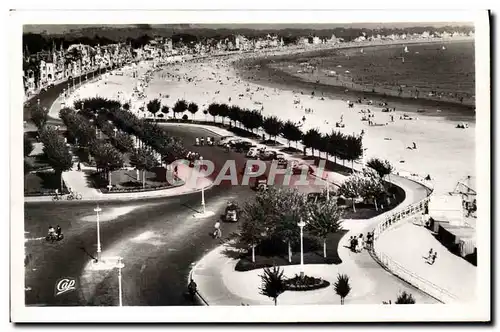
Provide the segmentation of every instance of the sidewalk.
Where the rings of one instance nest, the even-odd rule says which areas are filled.
[[[401,225],[382,233],[375,245],[379,250],[391,259],[395,261],[408,271],[419,276],[451,294],[457,298],[448,301],[458,302],[462,303],[475,301],[476,297],[476,288],[477,268],[462,258],[453,254],[436,239],[434,237],[429,230],[423,227],[415,225],[407,221]],[[437,259],[433,265],[428,264],[424,257],[427,257],[428,253],[431,248],[437,253]],[[401,245],[400,239],[405,238],[404,245]],[[447,298],[447,293],[442,296]]]
[[[347,304],[380,304],[384,301],[390,300],[394,302],[400,292],[406,291],[412,294],[418,303],[436,303],[437,301],[402,281],[385,270],[373,260],[368,252],[352,253],[347,247],[347,243],[350,236],[371,231],[379,221],[381,216],[366,220],[344,220],[343,228],[350,230],[340,240],[337,250],[342,261],[340,265],[316,264],[304,264],[304,274],[323,278],[333,284],[339,272],[349,275],[352,289],[345,302]],[[198,285],[198,290],[201,296],[211,305],[230,305],[253,304],[272,305],[272,301],[259,293],[261,269],[243,272],[238,272],[233,269],[238,261],[223,254],[227,250],[236,250],[229,244],[225,244],[213,250],[193,266],[192,276]],[[320,290],[301,292],[295,292],[287,291],[279,297],[278,304],[340,304],[340,300],[331,286]],[[397,208],[385,213],[393,213],[405,207],[426,197],[427,193],[426,189],[420,185],[409,180],[395,176],[391,176],[392,182],[401,187],[407,192],[406,198]],[[292,277],[300,272],[300,265],[283,266],[286,277]]]
[[[199,177],[197,181],[189,181],[189,179],[198,175],[197,171],[185,165],[178,164],[178,177],[185,182],[183,185],[175,187],[158,190],[139,192],[121,192],[104,194],[97,190],[88,186],[86,176],[84,171],[90,167],[82,167],[82,171],[77,171],[73,170],[63,173],[63,178],[67,186],[71,188],[73,191],[82,195],[82,201],[98,201],[127,200],[136,200],[152,198],[167,197],[177,196],[199,192],[203,189],[208,190],[213,186],[213,182],[209,178]],[[52,196],[29,196],[24,198],[24,202],[45,202],[52,201]],[[73,168],[76,169],[76,162]]]

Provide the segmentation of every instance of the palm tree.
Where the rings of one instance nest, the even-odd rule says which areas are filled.
[[[334,287],[336,294],[340,296],[342,305],[344,304],[344,300],[347,296],[350,293],[351,289],[349,282],[349,278],[347,275],[343,274],[338,274],[337,279],[338,280],[334,283]]]
[[[198,105],[196,103],[192,102],[191,103],[190,102],[188,106],[188,110],[193,116],[193,120],[194,118],[194,114],[198,112]]]
[[[406,291],[403,291],[398,297],[395,303],[396,304],[415,304],[416,302],[411,293],[406,293]]]
[[[269,267],[264,268],[264,274],[260,276],[262,281],[262,285],[260,289],[260,294],[261,294],[273,299],[276,307],[277,303],[277,299],[286,289],[286,279],[283,275],[283,270],[276,266],[271,267],[273,268],[267,268]]]
[[[342,216],[342,212],[333,200],[328,200],[324,202],[313,204],[309,206],[310,212],[309,224],[307,226],[308,231],[323,240],[323,253],[325,259],[326,257],[326,239],[329,234],[338,232],[341,228],[341,224],[340,220]]]

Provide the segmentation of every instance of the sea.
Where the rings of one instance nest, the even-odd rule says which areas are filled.
[[[469,41],[452,42],[400,45],[390,45],[322,50],[289,55],[270,56],[245,60],[235,64],[239,74],[245,79],[276,87],[291,89],[298,89],[305,94],[312,94],[363,102],[370,100],[377,104],[386,103],[391,107],[410,112],[416,112],[446,117],[454,121],[475,121],[475,65],[474,42]]]

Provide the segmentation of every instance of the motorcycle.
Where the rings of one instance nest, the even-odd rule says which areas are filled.
[[[49,241],[53,243],[53,242],[57,241],[61,241],[64,237],[64,235],[62,233],[58,234],[54,233],[52,234],[48,234],[46,237],[46,241]]]

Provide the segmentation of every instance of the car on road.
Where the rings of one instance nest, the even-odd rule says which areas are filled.
[[[249,151],[252,147],[255,147],[255,145],[248,141],[240,141],[238,142],[237,142],[232,146],[235,150],[237,152],[245,152]]]
[[[225,221],[232,222],[237,222],[239,219],[238,207],[236,203],[232,202],[229,202],[225,210],[225,216],[224,214],[225,220]]]
[[[256,178],[254,182],[252,187],[254,190],[261,191],[267,190],[269,186],[268,184],[268,180],[266,176],[262,176],[257,178]]]
[[[276,159],[277,153],[274,151],[267,151],[267,150],[260,153],[259,158],[262,160],[272,160]]]
[[[292,163],[292,171],[294,175],[305,173],[307,174],[311,174],[313,170],[312,169],[308,164],[304,163],[300,163],[296,162],[298,163]]]

